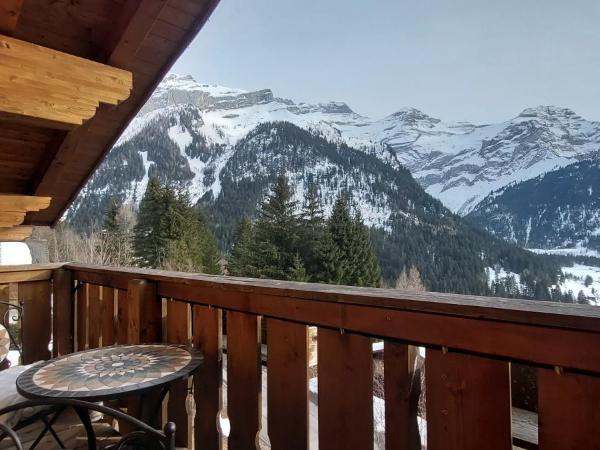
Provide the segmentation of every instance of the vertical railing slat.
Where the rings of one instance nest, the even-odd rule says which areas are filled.
[[[101,311],[102,328],[101,332],[102,336],[102,346],[109,346],[115,344],[115,290],[111,287],[103,286],[102,289],[102,313]]]
[[[385,404],[385,450],[421,450],[421,445],[417,418],[420,387],[420,372],[415,370],[416,347],[409,346],[404,344],[387,341],[384,344],[384,382]]]
[[[373,367],[372,346],[370,338],[350,333],[343,333],[337,330],[318,328],[318,404],[319,448],[323,450],[339,450],[353,448],[372,449],[374,445],[373,424]]]
[[[161,300],[157,296],[156,284],[150,281],[141,279],[131,279],[128,284],[126,308],[125,314],[127,318],[127,343],[132,344],[160,342],[162,334],[162,307]]]
[[[304,325],[273,319],[267,319],[267,335],[268,343],[267,347],[268,387],[267,392],[268,432],[272,450],[308,450],[308,327]]]
[[[127,315],[129,310],[127,304],[128,294],[126,290],[118,289],[117,292],[117,309],[116,332],[115,331],[116,342],[119,344],[126,344],[128,336],[128,326],[129,320]]]
[[[19,283],[18,288],[19,299],[23,304],[23,313],[21,334],[22,338],[23,364],[29,364],[42,360],[48,360],[51,356],[49,349],[49,345],[51,337],[51,285],[50,280],[46,281],[39,281]]]
[[[54,269],[52,282],[53,294],[53,356],[58,357],[73,352],[74,348],[74,328],[74,292],[73,290],[74,286],[72,272],[62,268]]]
[[[190,429],[185,404],[188,391],[188,380],[184,380],[173,385],[169,390],[168,413],[168,420],[174,422],[176,426],[176,445],[182,447],[190,448]],[[188,344],[190,339],[190,307],[188,303],[170,299],[167,302],[167,315],[166,319],[167,327],[167,342],[174,344]]]
[[[261,388],[260,318],[254,315],[238,312],[228,311],[227,316],[227,410],[230,421],[230,432],[228,440],[228,450],[246,450],[250,448],[255,448],[256,442],[261,425]]]
[[[600,379],[582,374],[576,374],[548,369],[538,369],[539,450],[567,450],[600,449],[600,432],[599,428],[600,418]]]
[[[100,285],[88,284],[88,345],[91,350],[99,347],[101,342],[102,326],[102,301],[100,295]]]
[[[87,283],[78,282],[76,296],[76,351],[82,351],[87,348],[88,312]]]
[[[205,450],[222,450],[222,440],[216,425],[218,415],[222,408],[222,310],[199,305],[194,305],[193,310],[193,338],[194,346],[202,352],[204,359],[202,366],[194,377],[194,394],[196,406],[196,412],[194,428],[194,448]]]
[[[512,449],[511,430],[511,416],[509,363],[475,356],[444,352],[436,349],[428,349],[426,355],[426,368],[427,450],[434,450],[508,450]]]

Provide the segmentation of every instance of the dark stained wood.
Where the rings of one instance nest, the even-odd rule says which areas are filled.
[[[100,286],[91,284],[88,287],[88,345],[90,349],[96,348],[100,347],[102,335],[103,305],[100,296]]]
[[[210,293],[219,295],[214,304],[224,303],[221,299],[235,292],[269,295],[275,297],[291,297],[298,300],[315,300],[342,304],[359,305],[395,310],[442,314],[452,316],[504,321],[516,323],[600,332],[600,310],[592,306],[534,301],[492,297],[425,292],[406,291],[394,289],[364,288],[313,283],[302,283],[287,281],[218,276],[135,268],[116,268],[101,266],[78,264],[67,264],[66,268],[75,270],[77,276],[89,277],[86,281],[116,286],[125,289],[128,279],[143,278],[159,282],[159,295],[209,302]],[[234,306],[236,301],[232,301],[229,306]]]
[[[421,445],[417,420],[420,385],[420,374],[415,372],[415,363],[416,349],[405,344],[386,341],[384,345],[384,383],[385,405],[385,450],[421,450]]]
[[[22,5],[24,0],[3,0],[0,4],[0,33],[11,35],[14,31],[17,25],[18,19],[21,11]]]
[[[129,282],[127,293],[127,298],[125,315],[127,319],[127,343],[132,344],[160,342],[162,333],[162,307],[161,302],[156,293],[156,284],[150,281],[139,279],[134,279]]]
[[[473,297],[447,294],[423,293],[418,295],[395,290],[356,288],[313,284],[200,275],[139,269],[116,269],[68,264],[66,268],[73,268],[77,277],[102,284],[121,286],[134,277],[144,276],[157,282],[158,294],[164,297],[184,298],[192,302],[304,323],[352,331],[378,337],[395,339],[432,346],[442,346],[497,357],[589,371],[600,373],[600,349],[596,343],[600,319],[597,315],[599,308],[576,305],[562,305],[557,309],[554,302],[534,302],[507,300],[493,298],[472,302]],[[538,342],[544,342],[554,351],[550,352]],[[495,306],[496,299],[501,307]],[[474,315],[478,310],[480,318]]]
[[[127,300],[128,298],[126,290],[118,289],[117,292],[117,307],[116,330],[115,335],[117,344],[123,344],[127,343],[127,335],[128,333],[127,328],[129,321],[127,314],[128,313]]]
[[[308,450],[308,326],[274,319],[267,319],[267,337],[268,341],[267,352],[268,378],[267,402],[268,418],[268,432],[272,450]]]
[[[222,311],[216,308],[210,308],[205,306],[195,305],[193,309],[193,345],[202,352],[204,359],[202,366],[194,377],[194,395],[196,406],[196,411],[194,429],[194,437],[195,447],[204,450],[222,450],[222,440],[216,426],[218,415],[222,408]]]
[[[87,291],[88,285],[78,280],[76,295],[76,351],[82,351],[87,349],[88,323],[88,302]]]
[[[168,413],[168,419],[176,424],[176,445],[182,447],[189,447],[191,440],[191,430],[188,423],[188,417],[185,406],[185,402],[188,391],[188,380],[184,380],[173,385],[169,390]],[[166,324],[167,330],[167,342],[175,344],[188,344],[190,341],[190,336],[191,332],[190,327],[190,304],[170,299],[167,302],[167,313]]]
[[[53,271],[52,281],[53,297],[53,357],[61,356],[73,352],[74,339],[74,283],[71,271],[60,268]]]
[[[231,427],[228,442],[228,450],[246,450],[250,448],[254,448],[258,433],[261,427],[261,392],[262,388],[261,377],[260,330],[260,320],[258,316],[236,312],[227,311],[227,409]]]
[[[106,63],[112,66],[133,71],[134,85],[130,98],[116,107],[101,106],[95,116],[82,126],[68,132],[42,175],[36,175],[37,181],[29,184],[37,185],[34,192],[38,194],[47,193],[56,199],[48,210],[27,215],[26,224],[54,224],[72,201],[131,119],[146,101],[164,75],[195,36],[217,5],[218,0],[198,0],[183,10],[171,6],[172,0],[157,0],[123,1],[118,8],[111,1],[103,0],[95,12],[96,20],[90,20],[87,2],[77,2],[69,7],[60,8],[46,5],[42,8],[25,6],[15,37]],[[164,33],[165,23],[179,28],[184,32],[174,34],[169,42],[152,54],[146,53],[155,38],[165,36],[152,32],[159,20],[164,24],[156,26]],[[167,21],[163,16],[166,11],[171,21]],[[167,10],[177,12],[175,16],[169,15]]]
[[[111,287],[102,286],[102,309],[101,313],[102,329],[102,346],[109,346],[115,344],[115,290]]]
[[[338,330],[318,328],[318,400],[319,448],[326,450],[340,450],[352,448],[372,449],[374,440],[373,429],[373,363],[371,338],[349,333],[342,333]]]
[[[36,281],[34,282],[26,282],[18,284],[18,289],[19,301],[23,303],[23,314],[21,336],[22,340],[23,364],[30,364],[37,361],[49,359],[51,354],[48,348],[51,336],[51,285],[50,281]]]
[[[512,450],[509,363],[468,355],[447,353],[434,349],[427,349],[426,366],[427,450],[434,450]]]
[[[568,373],[559,373],[550,369],[539,369],[538,375],[539,443],[540,450],[596,450],[600,449],[600,431],[598,427],[600,416],[600,379],[583,375]]]

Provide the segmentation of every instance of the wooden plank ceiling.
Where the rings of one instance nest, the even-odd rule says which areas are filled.
[[[133,73],[133,87],[128,99],[118,104],[101,103],[95,114],[81,125],[70,129],[65,129],[50,121],[46,123],[24,119],[22,114],[0,114],[0,194],[16,194],[52,198],[49,208],[29,211],[23,221],[24,225],[52,225],[56,223],[126,126],[141,107],[181,53],[196,35],[217,5],[218,0],[1,0],[0,5],[0,34]],[[1,83],[11,81],[0,73],[0,95],[6,87]],[[69,87],[67,74],[57,77],[65,88]],[[0,220],[0,241],[3,232],[7,233]],[[19,232],[26,233],[28,229],[23,227]],[[0,58],[8,58],[3,54],[0,48]],[[32,84],[31,89],[40,87]]]

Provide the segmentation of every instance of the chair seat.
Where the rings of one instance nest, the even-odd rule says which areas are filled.
[[[0,372],[0,409],[25,401],[26,399],[17,392],[16,385],[16,380],[18,376],[31,366],[26,364],[25,366],[14,366]],[[40,407],[38,408],[27,408],[9,413],[0,416],[0,422],[10,427],[14,427],[17,423],[30,417],[46,407]]]

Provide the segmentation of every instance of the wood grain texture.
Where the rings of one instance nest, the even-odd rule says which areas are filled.
[[[0,4],[0,33],[11,35],[14,31],[17,25],[21,10],[24,0],[3,0]]]
[[[19,301],[23,302],[23,313],[21,335],[22,340],[23,364],[30,364],[37,361],[49,359],[51,354],[48,348],[51,336],[51,285],[50,281],[38,281],[34,282],[26,282],[18,284]]]
[[[600,326],[599,308],[578,305],[566,305],[553,302],[532,302],[445,294],[404,292],[396,290],[360,288],[314,284],[200,275],[142,269],[117,269],[67,264],[66,268],[73,268],[77,277],[103,284],[121,286],[133,277],[143,275],[156,282],[159,296],[183,298],[195,303],[230,309],[287,320],[333,328],[340,328],[358,333],[432,346],[444,346],[469,352],[496,357],[595,372],[600,374],[600,347],[596,344]],[[486,339],[474,339],[473,336],[486,336]],[[540,346],[538,342],[545,342],[547,346]]]
[[[33,226],[13,226],[15,227],[0,228],[0,242],[19,242],[24,240],[31,236],[33,230]]]
[[[53,297],[53,357],[61,356],[73,352],[74,348],[74,314],[75,310],[74,303],[74,283],[71,271],[60,268],[53,271],[52,281]]]
[[[116,330],[115,335],[117,344],[123,344],[127,343],[128,335],[128,323],[129,325],[128,312],[129,310],[127,304],[128,299],[128,295],[127,290],[117,289],[117,307]]]
[[[228,442],[228,450],[245,450],[256,447],[258,433],[261,426],[261,392],[262,388],[261,377],[260,328],[260,320],[258,316],[237,312],[227,311],[227,387],[228,415],[231,427]]]
[[[102,104],[94,116],[83,125],[69,131],[45,170],[37,177],[38,181],[31,193],[52,195],[55,200],[48,210],[30,214],[27,219],[27,224],[52,224],[58,220],[127,125],[143,105],[172,65],[196,35],[217,4],[218,0],[194,0],[196,14],[191,14],[188,9],[181,14],[173,25],[181,31],[172,35],[167,44],[154,52],[147,51],[153,42],[153,32],[159,20],[164,23],[161,16],[172,0],[148,0],[117,2],[110,0],[79,2],[43,2],[44,9],[37,3],[28,6],[26,1],[15,37],[100,62],[132,72],[134,81],[132,93],[127,100],[115,106]],[[18,180],[10,178],[10,192],[21,187]]]
[[[194,377],[194,395],[196,406],[196,413],[194,427],[194,441],[196,449],[209,450],[222,450],[222,439],[216,425],[218,415],[222,408],[222,310],[196,305],[193,308],[193,345],[202,352],[204,360],[199,370]]]
[[[538,374],[539,450],[600,450],[600,431],[598,427],[600,419],[600,379],[584,375],[568,373],[561,373],[548,369],[538,369]]]
[[[325,450],[340,450],[352,448],[372,449],[374,441],[373,428],[373,364],[371,339],[366,337],[350,333],[342,333],[338,330],[318,328],[318,400],[319,448]]]
[[[76,351],[82,351],[87,349],[88,323],[88,306],[87,287],[87,283],[83,283],[78,281],[76,293]]]
[[[132,344],[160,342],[162,334],[162,308],[160,299],[156,293],[156,286],[153,282],[141,279],[134,279],[129,282],[127,292],[127,298],[125,315],[127,319],[127,343]]]
[[[267,319],[267,354],[268,376],[267,404],[268,416],[268,432],[272,450],[307,450],[309,445],[308,434],[308,327],[304,325],[272,319]]]
[[[427,446],[429,450],[508,450],[512,450],[509,363],[487,359],[474,356],[450,353],[444,354],[441,350],[427,349],[425,364],[426,368]]]
[[[420,388],[420,371],[415,371],[415,365],[416,349],[405,344],[387,341],[384,344],[384,386],[385,408],[385,450],[421,450],[421,444],[417,419]]]
[[[82,58],[17,39],[0,35],[0,88],[4,94],[0,100],[0,111],[50,121],[79,125],[94,115],[101,102],[115,104],[126,99],[132,88],[132,73]],[[54,81],[68,78],[70,82],[68,87]],[[85,89],[91,85],[98,93]],[[38,76],[35,82],[26,76]]]
[[[100,347],[102,336],[102,330],[103,310],[102,301],[100,295],[100,286],[96,285],[90,284],[87,291],[88,301],[88,347],[92,349]]]
[[[102,346],[109,346],[115,344],[115,291],[112,287],[101,286],[102,306],[101,316],[102,328]]]
[[[189,448],[191,445],[191,429],[188,422],[188,415],[185,408],[185,402],[188,391],[188,380],[184,380],[173,385],[169,390],[168,413],[168,419],[176,424],[176,445],[180,447],[185,447]],[[170,299],[167,302],[167,316],[166,320],[167,326],[167,342],[175,344],[187,344],[190,342],[191,330],[191,319],[190,304]]]

